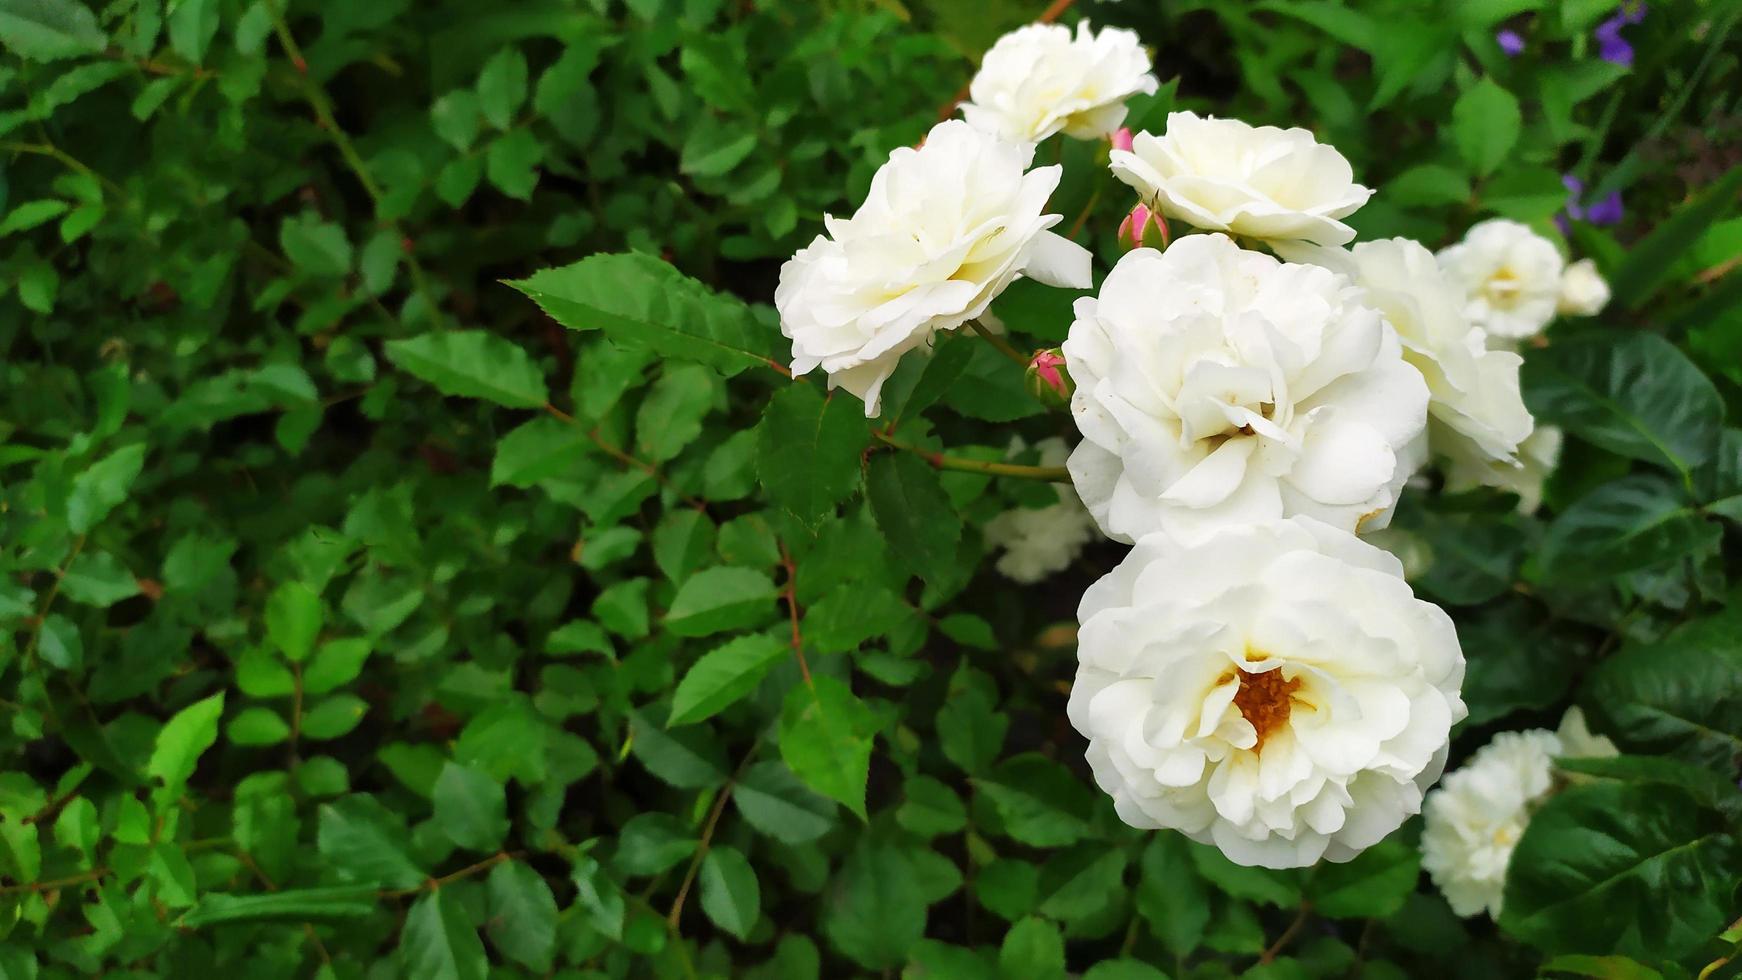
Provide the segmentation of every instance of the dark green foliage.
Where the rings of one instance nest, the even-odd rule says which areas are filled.
[[[1498,730],[1550,723],[1575,699],[1627,755],[1570,765],[1578,780],[1539,811],[1519,849],[1500,926],[1457,919],[1421,876],[1413,824],[1348,864],[1282,873],[1240,867],[1179,835],[1129,829],[1093,784],[1065,715],[1076,599],[1121,553],[1105,543],[1043,585],[1020,587],[994,574],[982,528],[1037,488],[972,470],[1071,427],[1025,393],[1020,369],[970,334],[945,335],[888,381],[882,419],[816,377],[792,380],[771,300],[782,260],[855,205],[890,149],[918,141],[996,35],[1041,13],[1040,0],[540,0],[503,4],[432,0],[0,0],[0,901],[0,977],[757,978],[1527,977],[1550,959],[1556,975],[1686,977],[1736,949],[1742,734],[1742,633],[1731,602],[1742,501],[1742,311],[1734,5],[1683,0],[1628,28],[1639,55],[1631,73],[1594,57],[1591,32],[1613,3],[1530,0],[1078,2],[1069,14],[1137,28],[1156,52],[1162,93],[1132,102],[1131,125],[1159,131],[1171,107],[1316,129],[1379,194],[1351,219],[1366,238],[1408,234],[1438,248],[1489,214],[1552,228],[1567,171],[1628,201],[1622,226],[1574,225],[1572,251],[1594,256],[1618,288],[1607,318],[1559,325],[1523,369],[1530,405],[1570,437],[1542,511],[1523,516],[1495,492],[1409,498],[1389,543],[1411,558],[1416,590],[1453,611],[1470,665],[1453,765]],[[1067,164],[1051,209],[1107,266],[1128,196],[1105,175],[1103,145],[1054,141],[1038,157]],[[995,306],[1018,348],[1053,346],[1066,335],[1073,294],[1019,281]],[[1508,60],[1492,40],[1500,26],[1528,35],[1527,54]]]

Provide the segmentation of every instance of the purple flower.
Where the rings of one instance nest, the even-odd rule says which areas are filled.
[[[1646,12],[1646,4],[1641,2],[1636,4],[1623,4],[1612,17],[1600,24],[1594,32],[1599,44],[1599,56],[1604,60],[1626,67],[1631,67],[1634,60],[1634,48],[1620,33],[1622,27],[1642,22]]]
[[[1525,40],[1518,32],[1510,29],[1504,29],[1496,33],[1495,39],[1504,54],[1510,57],[1515,57],[1525,50]]]
[[[1619,191],[1612,191],[1601,199],[1587,205],[1581,205],[1580,200],[1584,192],[1584,184],[1572,174],[1564,174],[1561,181],[1568,191],[1568,200],[1562,212],[1554,219],[1564,235],[1569,233],[1571,221],[1582,221],[1601,226],[1619,224],[1624,218],[1624,209]]]

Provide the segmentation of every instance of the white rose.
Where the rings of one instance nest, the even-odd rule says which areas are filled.
[[[1450,726],[1467,713],[1458,693],[1465,667],[1452,621],[1440,608],[1414,597],[1395,558],[1351,535],[1306,517],[1222,529],[1192,545],[1159,534],[1142,539],[1120,565],[1089,588],[1080,604],[1079,667],[1068,705],[1069,719],[1090,742],[1086,754],[1099,786],[1113,797],[1119,817],[1136,828],[1172,828],[1217,847],[1238,864],[1283,868],[1348,859],[1384,838],[1419,809],[1423,792],[1441,772]]]
[[[1438,252],[1438,260],[1454,284],[1464,292],[1466,316],[1491,337],[1504,342],[1521,340],[1537,334],[1555,317],[1564,260],[1553,244],[1521,223],[1505,219],[1492,219],[1473,226],[1462,241]]]
[[[1084,289],[1091,284],[1089,255],[1083,248],[1047,230],[1062,218],[1043,211],[1062,171],[1057,165],[1026,172],[1034,147],[1001,141],[957,120],[934,126],[921,149],[897,148],[873,178],[867,200],[849,220],[825,216],[827,230],[783,265],[775,297],[783,332],[793,343],[792,371],[797,376],[820,366],[829,374],[830,387],[844,387],[864,401],[867,417],[878,414],[880,389],[903,353],[927,343],[936,331],[954,329],[985,312],[995,296],[1022,274],[1050,284]]]
[[[1346,530],[1384,526],[1410,468],[1398,457],[1423,429],[1428,393],[1420,373],[1404,361],[1397,336],[1347,279],[1317,266],[1289,264],[1239,247],[1223,235],[1191,235],[1163,252],[1143,248],[1126,254],[1109,274],[1096,298],[1079,299],[1064,351],[1076,388],[1070,408],[1083,437],[1068,463],[1077,491],[1106,535],[1127,543],[1157,529],[1182,536],[1212,527],[1304,513]]]
[[[1021,507],[1003,512],[986,523],[984,531],[987,544],[1004,552],[995,563],[996,570],[1007,578],[1026,585],[1037,582],[1067,568],[1096,535],[1095,523],[1070,486],[1054,484],[1058,502],[1041,508]],[[1062,466],[1070,452],[1062,439],[1052,438],[1037,442],[1041,466]]]
[[[1533,514],[1540,505],[1545,482],[1557,465],[1564,437],[1559,427],[1543,426],[1535,429],[1520,445],[1516,463],[1497,461],[1485,456],[1467,452],[1468,443],[1450,443],[1443,459],[1446,490],[1461,492],[1479,486],[1489,486],[1517,494],[1520,498],[1518,509],[1520,513]]]
[[[1605,308],[1611,296],[1609,285],[1597,270],[1594,262],[1587,257],[1569,264],[1563,273],[1557,305],[1557,313],[1574,316],[1594,316]]]
[[[1078,139],[1103,138],[1118,128],[1126,116],[1125,100],[1138,93],[1155,93],[1159,84],[1135,32],[1111,28],[1095,33],[1086,22],[1078,22],[1075,34],[1062,25],[1030,24],[1002,36],[986,54],[970,85],[970,100],[961,106],[967,123],[1011,141],[1038,142],[1061,131]]]
[[[1408,238],[1363,242],[1346,250],[1307,246],[1283,246],[1280,252],[1291,261],[1311,261],[1349,276],[1365,290],[1365,302],[1379,310],[1398,333],[1405,360],[1421,372],[1429,390],[1430,444],[1433,452],[1512,465],[1521,442],[1532,432],[1535,421],[1523,403],[1519,381],[1520,356],[1510,351],[1488,351],[1483,332],[1464,317],[1462,292],[1446,278],[1429,249]]]
[[[1114,150],[1111,154],[1111,171],[1162,212],[1199,228],[1267,240],[1304,240],[1326,245],[1343,245],[1354,238],[1354,230],[1339,220],[1354,212],[1369,199],[1373,191],[1354,182],[1349,162],[1331,146],[1318,143],[1309,131],[1298,128],[1254,127],[1238,120],[1200,117],[1190,112],[1170,113],[1165,133],[1160,138],[1146,132],[1135,135],[1131,151]]]
[[[1473,755],[1464,766],[1447,775],[1425,801],[1421,862],[1456,914],[1470,916],[1486,911],[1497,919],[1501,911],[1507,866],[1533,812],[1555,789],[1554,759],[1614,756],[1618,753],[1610,739],[1591,734],[1578,707],[1568,710],[1557,733],[1541,729],[1502,733]]]

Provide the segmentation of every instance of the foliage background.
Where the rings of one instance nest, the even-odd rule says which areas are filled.
[[[979,527],[1045,488],[932,468],[874,443],[853,402],[770,370],[784,355],[768,304],[780,261],[858,199],[889,148],[918,140],[996,34],[1041,13],[1027,0],[527,0],[521,3],[0,0],[0,672],[0,976],[514,977],[740,976],[1094,977],[1690,976],[1735,945],[1742,699],[1742,624],[1730,608],[1742,498],[1742,271],[1742,81],[1734,2],[1660,3],[1629,34],[1639,54],[1631,70],[1597,59],[1591,34],[1608,0],[1428,0],[1079,3],[1066,14],[1140,29],[1169,85],[1133,106],[1133,125],[1156,129],[1173,105],[1317,129],[1380,194],[1353,219],[1365,238],[1404,233],[1439,247],[1494,213],[1553,230],[1566,172],[1626,198],[1622,225],[1573,225],[1570,251],[1594,256],[1617,288],[1607,316],[1557,327],[1525,367],[1531,406],[1572,435],[1542,512],[1523,518],[1497,493],[1413,497],[1389,542],[1410,558],[1418,591],[1453,610],[1471,667],[1453,765],[1498,730],[1549,724],[1576,702],[1630,754],[1556,796],[1519,847],[1503,922],[1456,919],[1418,871],[1414,824],[1351,864],[1288,874],[1241,869],[1179,837],[1125,829],[1092,785],[1065,715],[1075,599],[1121,552],[1101,545],[1063,576],[1023,589],[991,573]],[[964,336],[892,381],[899,440],[985,460],[1069,427],[1026,397],[1014,368]],[[1105,148],[1069,142],[1056,208],[1107,263],[1126,196],[1103,172]],[[1032,345],[1063,338],[1071,295],[1018,284],[997,310]],[[1528,38],[1515,60],[1493,42],[1502,25]]]

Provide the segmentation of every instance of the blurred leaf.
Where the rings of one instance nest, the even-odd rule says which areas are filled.
[[[1484,177],[1496,171],[1509,155],[1517,142],[1522,128],[1522,117],[1516,97],[1489,78],[1484,77],[1460,95],[1452,109],[1451,132],[1460,155],[1478,177]]]
[[[481,940],[451,890],[435,889],[424,894],[413,904],[406,917],[399,944],[399,959],[407,975],[432,980],[486,980],[489,970],[487,956]]]
[[[480,852],[498,851],[509,829],[503,785],[474,769],[448,762],[443,768],[434,785],[433,798],[436,820],[448,837],[461,847]]]
[[[218,724],[225,702],[225,692],[221,692],[181,709],[159,731],[146,769],[147,775],[161,779],[165,788],[171,796],[177,795],[194,771],[200,758],[217,740]]]
[[[176,920],[179,927],[195,929],[210,925],[238,922],[281,921],[298,922],[302,921],[360,917],[374,913],[380,907],[372,886],[333,886],[319,888],[293,889],[254,895],[238,895],[216,892],[204,894],[199,902]]]
[[[108,39],[98,25],[97,18],[89,8],[73,0],[0,0],[0,43],[20,57],[37,61],[49,61],[96,53],[105,47]]]
[[[740,852],[726,845],[717,845],[709,850],[701,865],[699,876],[701,906],[709,919],[722,929],[740,939],[746,939],[760,915],[760,892],[755,871]]]
[[[814,676],[810,683],[797,685],[788,693],[780,722],[780,749],[782,758],[798,777],[822,794],[842,803],[863,819],[867,818],[866,787],[875,721],[869,710],[843,682],[828,676]]]
[[[535,972],[544,972],[550,970],[556,950],[558,910],[556,901],[548,884],[532,867],[519,861],[504,861],[492,869],[486,883],[490,913],[486,928],[494,948]]]
[[[1651,232],[1629,249],[1623,262],[1610,277],[1612,292],[1629,310],[1641,309],[1656,296],[1678,259],[1698,242],[1712,224],[1729,213],[1728,209],[1742,189],[1742,166],[1733,166],[1723,177],[1715,181],[1653,228]]]

